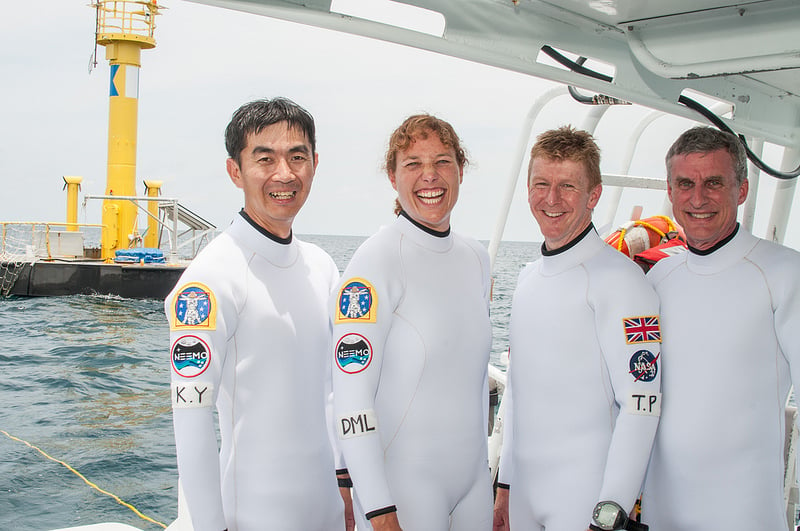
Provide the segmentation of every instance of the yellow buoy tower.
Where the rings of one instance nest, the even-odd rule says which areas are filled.
[[[159,11],[157,0],[97,0],[92,6],[96,8],[97,14],[96,43],[105,47],[110,67],[108,150],[106,196],[135,196],[138,105],[138,87],[141,49],[155,48],[156,43],[154,38],[155,18]],[[103,202],[101,255],[103,259],[113,260],[116,250],[128,248],[131,241],[138,237],[137,219],[138,213],[136,204],[128,200],[107,200]]]

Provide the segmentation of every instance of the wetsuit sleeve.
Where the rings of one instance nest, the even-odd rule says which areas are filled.
[[[509,362],[506,387],[504,391],[498,416],[502,423],[502,444],[500,458],[498,466],[498,485],[507,488],[512,484],[512,474],[513,470],[511,454],[513,435],[513,426],[511,380],[511,366]]]
[[[227,527],[223,510],[220,479],[219,456],[213,410],[218,396],[226,354],[229,331],[235,328],[237,312],[229,289],[222,287],[208,275],[200,275],[197,282],[189,275],[185,275],[165,301],[165,311],[170,324],[170,348],[171,398],[178,470],[195,531],[219,531]]]
[[[394,502],[387,481],[384,463],[381,419],[376,415],[375,405],[384,357],[386,340],[392,325],[393,310],[400,295],[397,278],[386,263],[393,261],[384,254],[392,251],[383,247],[366,249],[362,246],[355,254],[342,277],[343,281],[334,294],[331,307],[334,318],[333,349],[333,373],[334,407],[337,433],[356,493],[368,518],[394,509]]]
[[[610,378],[616,404],[619,409],[610,445],[601,489],[598,501],[611,500],[617,502],[627,511],[631,510],[640,492],[660,415],[660,334],[659,303],[656,294],[641,272],[632,268],[617,268],[612,277],[599,275],[592,279],[591,289],[597,330],[603,355]],[[616,293],[608,294],[614,287],[618,288]],[[614,278],[621,273],[625,274],[620,278]]]
[[[334,400],[332,382],[333,371],[332,363],[333,359],[330,355],[330,347],[325,356],[326,364],[325,394],[326,400],[325,405],[325,409],[328,431],[328,436],[333,450],[335,466],[337,473],[345,473],[347,466],[336,433],[336,426],[334,412]],[[339,282],[339,273],[335,263],[331,260],[332,269],[330,276],[330,289],[331,297]],[[329,334],[332,335],[332,315],[328,322],[329,330]]]
[[[800,254],[788,249],[781,249],[781,255],[773,259],[775,270],[766,276],[774,299],[774,319],[776,336],[781,349],[790,365],[793,383],[796,397],[800,391],[800,325],[800,261]]]

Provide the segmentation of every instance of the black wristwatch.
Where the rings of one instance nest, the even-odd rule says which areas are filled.
[[[648,525],[630,519],[624,509],[618,504],[612,501],[602,501],[595,506],[592,517],[592,522],[589,527],[594,531],[614,531],[618,530],[635,531],[648,531],[649,527]]]
[[[595,506],[592,516],[592,524],[589,528],[598,531],[612,531],[625,529],[629,519],[624,509],[618,504],[612,501],[601,501]]]

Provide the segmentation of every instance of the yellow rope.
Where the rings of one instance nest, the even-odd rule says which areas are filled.
[[[654,232],[662,239],[666,237],[666,233],[662,231],[653,225],[641,219],[633,221],[633,226],[641,226]],[[667,223],[668,232],[674,232],[678,229],[670,217],[661,215],[652,216],[652,217],[661,219]],[[617,250],[622,252],[622,247],[627,230],[624,227],[619,229],[619,237],[617,243]]]
[[[128,508],[138,516],[143,519],[166,529],[166,525],[151,518],[143,514],[132,505],[124,501],[114,494],[104,490],[88,480],[83,475],[68,464],[63,461],[53,458],[39,448],[31,444],[26,441],[11,435],[0,428],[0,432],[12,440],[22,443],[38,452],[46,458],[59,464],[65,467],[84,481],[88,485],[92,488],[106,495],[111,497],[118,503]]]

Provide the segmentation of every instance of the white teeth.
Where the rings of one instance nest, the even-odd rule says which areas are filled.
[[[715,214],[711,213],[688,213],[690,217],[692,217],[698,219],[707,219],[713,216]]]
[[[433,198],[438,197],[444,194],[444,190],[438,189],[440,190],[421,190],[417,192],[418,197]]]
[[[293,191],[289,192],[270,192],[269,195],[274,198],[277,199],[282,200],[289,199],[295,196],[297,192],[296,191]]]
[[[556,213],[548,212],[544,212],[544,214],[548,217],[554,218],[559,217],[564,214],[560,212]]]
[[[444,194],[444,190],[439,189],[435,190],[421,190],[416,192],[417,197],[419,198],[421,202],[427,205],[432,205],[438,203],[440,199]]]

